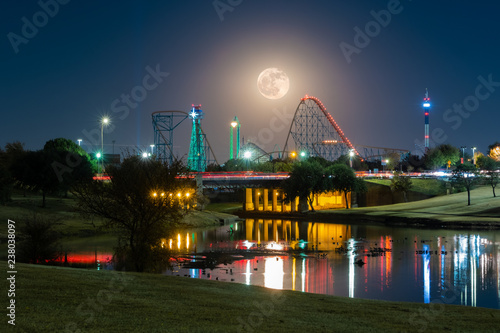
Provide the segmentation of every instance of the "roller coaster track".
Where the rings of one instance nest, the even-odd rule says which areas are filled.
[[[358,145],[352,144],[330,113],[328,113],[326,108],[318,98],[306,95],[300,102],[295,112],[283,150],[283,154],[287,151],[288,143],[291,136],[297,149],[302,150],[306,150],[310,156],[319,156],[332,161],[343,155],[347,155],[351,151],[359,157],[363,159],[372,159],[379,156],[381,158],[391,153],[403,154],[408,152],[407,150]],[[357,150],[363,150],[362,154]]]
[[[289,139],[291,135],[298,149],[306,149],[311,156],[321,156],[330,160],[338,158],[341,155],[353,151],[356,155],[360,156],[357,150],[347,137],[323,104],[318,98],[306,95],[300,102],[294,115],[286,141],[284,146],[283,153],[287,150]],[[323,146],[322,152],[318,151],[318,145]],[[332,146],[335,152],[331,151]],[[326,148],[329,145],[330,149]],[[335,143],[335,145],[330,144]]]

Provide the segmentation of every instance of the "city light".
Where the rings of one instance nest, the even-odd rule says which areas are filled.
[[[430,103],[426,102],[427,103],[423,103],[423,107],[427,108],[430,107]]]
[[[243,156],[244,156],[245,159],[247,159],[251,158],[252,154],[250,151],[245,151]]]

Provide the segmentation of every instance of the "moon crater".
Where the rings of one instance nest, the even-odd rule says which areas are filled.
[[[286,95],[289,89],[289,79],[286,73],[282,70],[278,68],[268,68],[263,71],[260,74],[257,81],[257,85],[260,92],[263,96],[269,99],[279,99]]]

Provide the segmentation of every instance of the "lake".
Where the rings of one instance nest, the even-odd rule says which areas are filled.
[[[169,246],[179,258],[173,269],[166,271],[164,275],[177,275],[200,279],[215,280],[274,288],[357,298],[428,303],[435,302],[500,309],[500,231],[480,231],[437,229],[423,229],[347,224],[336,224],[281,220],[246,219],[240,222],[212,228],[179,233],[176,238],[165,240],[165,246]]]

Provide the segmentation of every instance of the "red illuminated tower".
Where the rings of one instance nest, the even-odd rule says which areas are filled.
[[[430,103],[430,99],[428,96],[428,92],[426,88],[426,91],[423,103],[424,113],[425,124],[424,129],[424,148],[426,152],[429,148],[429,113],[431,104]]]

